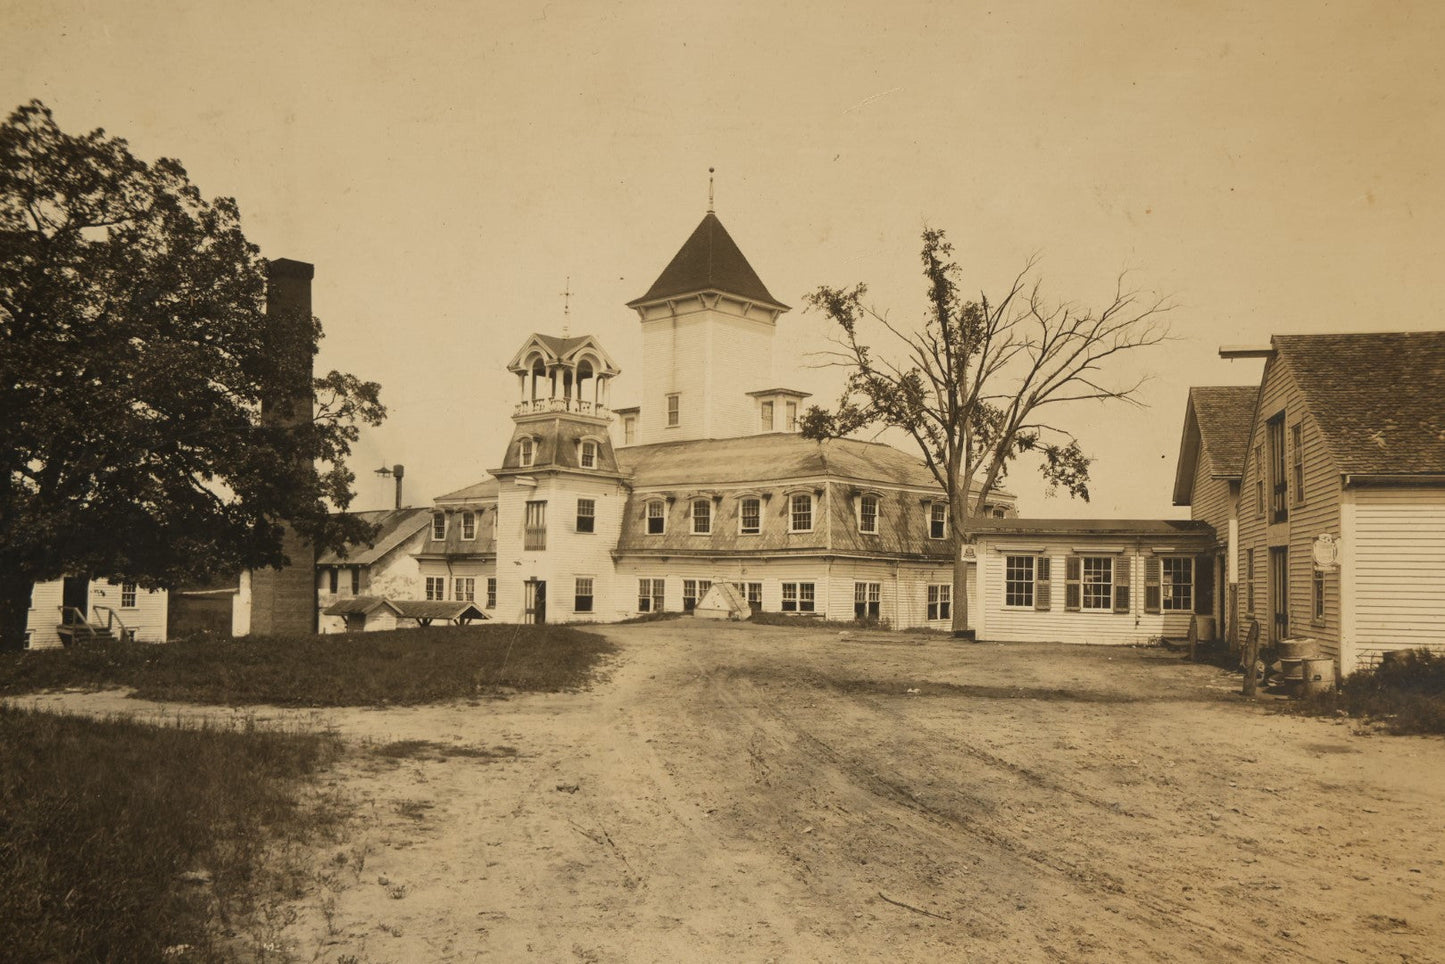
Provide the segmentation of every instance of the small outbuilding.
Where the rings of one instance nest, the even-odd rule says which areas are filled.
[[[751,609],[742,591],[734,584],[723,582],[714,582],[694,609],[694,613],[697,617],[706,619],[745,620],[751,616]]]

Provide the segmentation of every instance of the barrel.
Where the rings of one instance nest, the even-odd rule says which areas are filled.
[[[1295,660],[1318,657],[1319,653],[1319,645],[1318,640],[1307,637],[1280,640],[1279,646],[1279,655],[1282,660]]]
[[[1305,660],[1301,658],[1281,658],[1280,662],[1281,666],[1281,677],[1286,680],[1295,681],[1302,679],[1304,670],[1303,665]]]
[[[1300,695],[1308,695],[1327,692],[1335,687],[1335,672],[1333,659],[1328,657],[1316,657],[1302,660],[1302,677],[1300,687]]]

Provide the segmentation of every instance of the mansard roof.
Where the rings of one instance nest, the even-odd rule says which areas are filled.
[[[715,214],[710,210],[694,231],[644,295],[628,303],[628,307],[635,308],[646,303],[708,291],[718,291],[783,310],[789,309],[772,296]]]
[[[1287,366],[1319,427],[1326,447],[1342,474],[1368,476],[1445,475],[1445,361],[1445,331],[1380,333],[1279,335],[1271,339],[1277,355]]]
[[[1180,453],[1176,465],[1174,505],[1192,504],[1194,478],[1199,458],[1207,456],[1214,476],[1237,480],[1242,474],[1259,389],[1257,385],[1238,386],[1199,386],[1191,388],[1187,404]]]
[[[489,477],[482,481],[436,498],[434,502],[439,505],[445,504],[470,502],[480,500],[494,500],[498,497],[500,486],[497,479]]]
[[[773,433],[725,439],[704,439],[627,447],[616,451],[619,468],[631,474],[634,488],[698,485],[766,484],[796,479],[833,478],[937,490],[939,486],[922,460],[886,444],[848,439],[811,440],[792,433]]]

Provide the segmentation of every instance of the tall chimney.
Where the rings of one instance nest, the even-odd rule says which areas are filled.
[[[392,469],[392,473],[395,479],[395,508],[399,510],[403,507],[403,486],[404,466],[401,464],[395,464]]]
[[[314,349],[311,286],[315,266],[286,258],[268,261],[266,304],[267,350],[279,376],[271,392],[262,401],[261,418],[295,426],[313,418],[314,394],[312,385]],[[284,519],[282,548],[289,562],[281,569],[263,568],[251,572],[251,607],[250,632],[257,634],[309,634],[317,631],[314,547],[300,536]]]

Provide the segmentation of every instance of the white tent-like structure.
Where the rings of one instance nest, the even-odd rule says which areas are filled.
[[[695,617],[706,619],[747,620],[751,615],[751,609],[742,592],[734,584],[722,582],[714,582],[697,605],[694,611]]]

